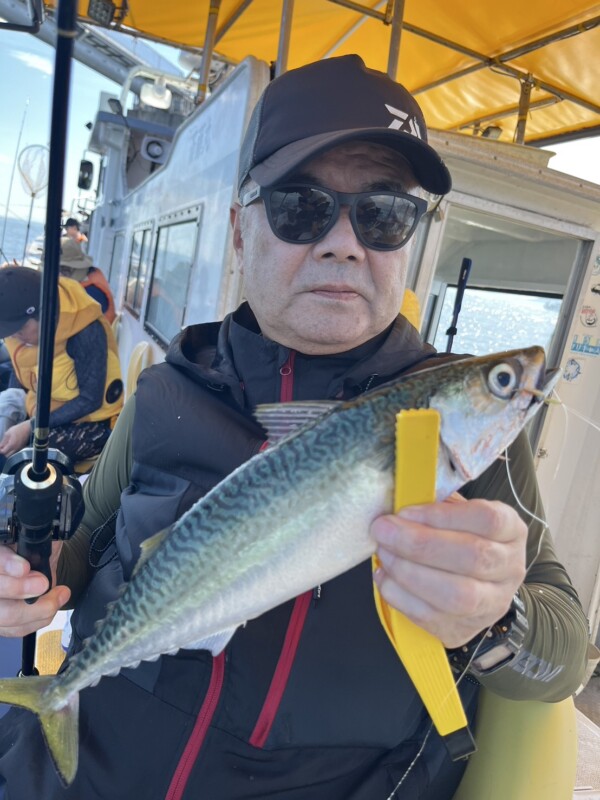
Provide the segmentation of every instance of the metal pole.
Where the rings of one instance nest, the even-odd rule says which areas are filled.
[[[198,105],[202,103],[206,97],[208,89],[208,80],[210,73],[210,66],[216,38],[217,23],[221,0],[211,0],[210,5],[204,44],[198,89],[196,97],[196,102]]]
[[[404,13],[405,0],[395,0],[394,5],[391,26],[391,35],[390,40],[387,73],[392,80],[397,80],[401,38],[402,34]]]
[[[352,36],[368,19],[368,15],[363,14],[360,19],[339,38],[321,57],[323,59],[330,58],[344,42]],[[382,6],[388,2],[388,0],[380,0],[373,9],[373,11],[378,11]]]
[[[238,6],[227,20],[222,24],[217,33],[215,39],[215,46],[233,26],[244,12],[251,4],[254,0],[242,0]]]
[[[30,228],[33,208],[35,200],[35,195],[32,195],[31,198],[29,213],[25,235],[23,253],[21,263],[23,266],[24,264],[27,250],[27,246]]]
[[[283,5],[281,22],[280,27],[280,35],[278,47],[278,53],[275,71],[275,78],[287,70],[287,66],[289,53],[289,47],[293,14],[294,0],[284,0]]]
[[[378,8],[383,3],[377,4],[375,8],[369,8],[360,3],[354,2],[351,0],[329,0],[329,2],[336,4],[354,11],[364,16],[369,16],[380,20],[384,22],[386,21],[386,13],[379,12]],[[393,0],[383,0],[386,2],[393,2]]]
[[[530,107],[531,91],[534,85],[531,75],[529,75],[520,82],[521,88],[519,103],[518,120],[513,141],[519,145],[524,143],[527,119]]]

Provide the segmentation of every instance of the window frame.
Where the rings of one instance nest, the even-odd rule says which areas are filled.
[[[190,254],[190,262],[184,296],[184,303],[181,309],[178,331],[184,326],[187,311],[189,291],[192,284],[192,277],[195,269],[200,238],[201,206],[197,206],[163,216],[157,222],[148,287],[148,296],[144,312],[144,330],[165,350],[171,339],[156,326],[149,318],[152,305],[152,293],[156,278],[156,270],[162,232],[180,225],[194,224],[195,237]]]

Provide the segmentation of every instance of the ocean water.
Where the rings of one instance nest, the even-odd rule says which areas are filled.
[[[39,260],[39,250],[34,243],[37,238],[44,234],[44,224],[32,220],[28,229],[27,221],[14,217],[0,215],[0,263],[7,261],[12,262],[14,258],[21,264],[25,251],[25,255]],[[35,252],[31,252],[32,245]]]

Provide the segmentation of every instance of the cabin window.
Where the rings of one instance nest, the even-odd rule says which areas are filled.
[[[132,310],[136,316],[140,315],[148,267],[150,249],[151,229],[142,229],[134,232],[133,237],[129,265],[125,297],[125,304]]]
[[[462,301],[457,328],[452,347],[453,352],[481,355],[540,344],[548,353],[559,317],[562,300],[562,296],[514,292],[509,291],[473,288],[467,286]],[[456,286],[446,286],[441,299],[441,308],[433,345],[438,351],[445,352],[448,340],[447,331],[451,325],[457,289]]]
[[[116,296],[118,292],[119,279],[124,248],[125,238],[124,233],[118,233],[113,240],[113,245],[110,263],[107,277],[114,296]]]
[[[561,231],[555,220],[521,212],[507,207],[479,204],[485,207],[449,206],[432,285],[432,294],[427,304],[424,317],[425,337],[440,350],[445,351],[447,344],[446,332],[451,323],[457,284],[464,258],[470,258],[472,265],[457,324],[458,332],[452,344],[452,351],[458,353],[487,354],[535,344],[543,346],[553,362],[557,360],[564,331],[560,328],[564,317],[564,299],[569,281],[580,257],[582,241],[566,231]]]
[[[181,329],[185,314],[188,290],[195,250],[198,225],[197,219],[164,226],[159,228],[151,285],[146,317],[146,327],[163,342],[168,343]]]

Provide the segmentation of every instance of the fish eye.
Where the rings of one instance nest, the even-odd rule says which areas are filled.
[[[513,396],[518,386],[520,378],[520,373],[512,363],[504,362],[494,366],[489,372],[488,377],[488,386],[493,395],[501,399],[508,399]]]

